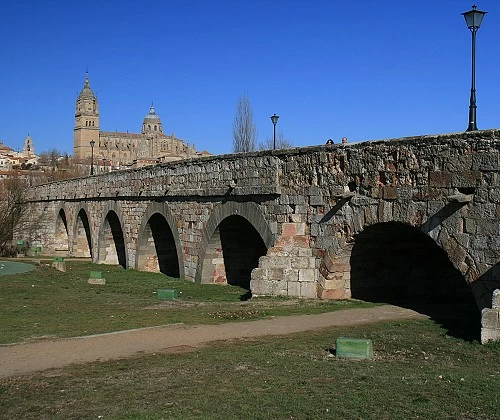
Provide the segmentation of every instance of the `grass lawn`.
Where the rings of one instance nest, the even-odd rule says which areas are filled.
[[[483,346],[448,336],[441,326],[430,320],[413,320],[344,328],[333,328],[319,332],[218,343],[190,352],[174,354],[158,354],[132,359],[74,366],[23,377],[0,380],[0,418],[35,418],[58,419],[79,418],[156,419],[322,419],[326,418],[343,419],[357,418],[374,419],[424,418],[431,419],[498,419],[500,399],[500,347],[498,343]],[[362,361],[338,359],[332,356],[335,339],[340,336],[364,337],[373,339],[375,360]]]
[[[30,272],[0,277],[0,344],[12,343],[43,338],[79,336],[136,328],[176,323],[195,324],[207,324],[260,318],[269,316],[324,312],[355,307],[372,305],[360,302],[341,302],[275,298],[255,298],[248,301],[240,301],[247,291],[238,287],[214,285],[199,285],[185,280],[173,279],[161,274],[125,270],[118,266],[100,265],[78,261],[66,261],[67,269],[65,273],[57,271],[45,264]],[[162,288],[174,288],[180,293],[176,301],[159,301],[156,295],[157,290]],[[87,284],[90,271],[102,271],[107,284],[101,286]]]

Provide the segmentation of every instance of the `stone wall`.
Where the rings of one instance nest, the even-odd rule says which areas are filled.
[[[453,265],[469,284],[480,309],[491,307],[493,290],[500,287],[498,260],[500,249],[500,193],[499,182],[500,130],[438,135],[349,144],[341,144],[202,158],[54,183],[32,188],[30,192],[34,218],[41,221],[39,228],[24,231],[24,239],[39,240],[47,250],[61,245],[61,234],[55,234],[61,208],[67,220],[69,252],[76,255],[79,251],[77,231],[85,228],[79,217],[83,212],[88,216],[93,260],[106,262],[106,248],[103,227],[111,211],[117,215],[124,237],[126,266],[137,268],[138,237],[146,230],[150,216],[160,213],[171,231],[174,243],[168,249],[177,249],[181,276],[201,282],[226,282],[225,267],[217,253],[219,226],[225,220],[231,220],[245,231],[247,222],[258,233],[267,250],[252,272],[250,286],[253,294],[332,298],[351,298],[352,250],[360,234],[370,226],[387,223],[402,223],[430,237],[446,254]]]

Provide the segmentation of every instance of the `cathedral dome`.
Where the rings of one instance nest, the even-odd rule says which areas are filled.
[[[155,113],[155,110],[153,104],[151,104],[149,113],[144,117],[144,120],[142,129],[142,133],[144,134],[150,132],[157,132],[162,133],[162,125],[160,117]]]

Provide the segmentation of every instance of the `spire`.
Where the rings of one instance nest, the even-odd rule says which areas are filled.
[[[151,114],[155,114],[155,111],[153,101],[152,102],[150,108],[150,109],[149,113]]]
[[[96,98],[90,86],[89,75],[88,70],[87,68],[85,75],[84,86],[82,90],[79,95],[79,98],[87,98],[96,99]]]
[[[86,70],[86,74],[84,84],[84,88],[86,88],[90,89],[90,83],[88,77],[88,67]]]

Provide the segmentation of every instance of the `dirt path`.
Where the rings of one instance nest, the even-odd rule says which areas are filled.
[[[213,341],[273,335],[281,335],[330,327],[372,323],[380,321],[424,317],[422,315],[410,310],[392,306],[381,306],[373,308],[345,310],[315,315],[276,317],[270,319],[215,325],[203,325],[187,326],[181,324],[132,330],[91,336],[0,346],[0,377],[16,376],[53,368],[61,368],[70,364],[110,360],[131,357],[141,354],[151,353],[160,351],[169,352],[187,351]]]

